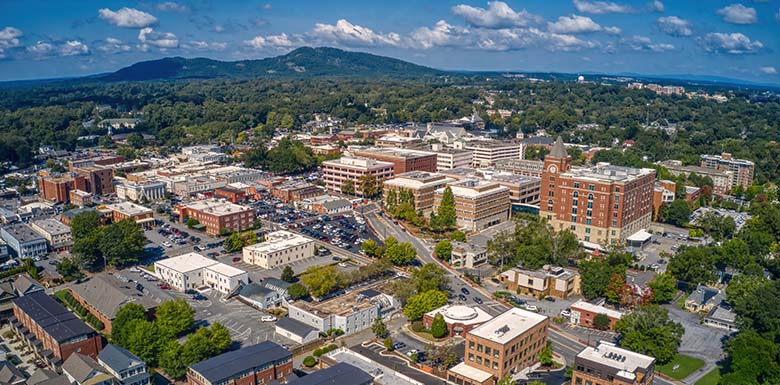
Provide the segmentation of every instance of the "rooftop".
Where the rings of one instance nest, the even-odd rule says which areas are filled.
[[[600,314],[604,314],[611,318],[620,319],[623,315],[623,313],[616,310],[610,309],[603,306],[596,305],[583,300],[579,300],[570,306],[572,308],[576,308],[584,310],[590,312]]]
[[[355,153],[360,156],[375,155],[406,159],[411,159],[433,156],[437,155],[433,152],[416,150],[387,147],[374,147],[362,148],[357,146],[352,148]],[[412,138],[408,138],[412,140],[417,140]]]
[[[314,241],[312,239],[284,230],[277,231],[267,234],[264,242],[244,247],[246,249],[253,252],[262,253],[271,253],[290,248],[303,245]]]
[[[49,234],[55,236],[53,235],[69,234],[71,229],[67,226],[56,220],[50,218],[34,221],[33,223],[36,227]]]
[[[471,140],[466,143],[465,146],[467,148],[490,149],[501,148],[518,148],[522,145],[518,143],[496,140]]]
[[[246,274],[245,271],[229,265],[222,263],[216,263],[206,267],[208,269],[216,273],[224,276],[231,277]]]
[[[565,176],[585,180],[591,180],[595,182],[618,182],[627,183],[648,175],[654,174],[656,170],[648,168],[636,168],[617,166],[606,163],[598,163],[595,167],[573,168],[563,174]]]
[[[218,215],[223,215],[240,212],[248,211],[252,211],[252,209],[248,207],[236,204],[224,200],[210,199],[183,204],[182,206],[190,209],[208,213]]]
[[[264,341],[262,343],[242,348],[238,350],[228,352],[190,366],[190,369],[198,373],[213,384],[217,383],[244,371],[254,367],[259,367],[272,362],[291,359],[292,354],[281,346],[271,341]]]
[[[318,370],[313,373],[289,382],[286,384],[291,385],[360,385],[373,383],[374,378],[370,375],[362,370],[352,365],[345,363],[339,363],[328,368]]]
[[[710,155],[704,154],[700,155],[700,159],[720,161],[730,163],[738,164],[746,166],[754,166],[754,162],[748,160],[733,158],[731,154],[727,153],[724,153],[720,155]]]
[[[393,163],[362,158],[344,157],[337,159],[323,162],[323,167],[328,166],[350,166],[360,168],[373,169],[386,168],[390,168],[394,167]]]
[[[19,223],[5,226],[1,228],[15,239],[21,243],[34,242],[36,241],[45,242],[45,241],[39,234],[32,230],[29,226],[25,224]]]
[[[150,297],[145,295],[137,289],[135,283],[127,283],[118,279],[112,275],[99,273],[86,280],[71,286],[70,289],[87,302],[99,312],[108,318],[113,319],[120,308],[129,303],[136,303],[142,306],[147,310],[155,308],[159,305]]]
[[[474,199],[487,195],[503,191],[508,193],[509,189],[494,182],[475,179],[466,179],[448,184],[452,191],[454,196],[459,197]],[[443,193],[446,188],[437,189],[437,193]]]
[[[186,272],[195,271],[217,264],[218,262],[197,253],[191,252],[178,256],[165,259],[155,262],[155,266],[160,266],[180,272]]]
[[[468,365],[464,362],[462,362],[457,365],[449,369],[449,371],[464,377],[475,380],[476,382],[481,383],[486,381],[493,376],[492,374],[481,370],[477,368]]]
[[[480,308],[461,305],[446,305],[425,314],[434,318],[436,314],[441,313],[446,323],[450,324],[457,323],[467,325],[480,324],[490,320],[492,316]]]
[[[55,340],[61,343],[76,337],[87,335],[92,335],[96,332],[85,324],[85,323],[43,291],[38,291],[13,300],[14,304],[27,315]]]
[[[135,216],[152,213],[154,212],[151,209],[131,202],[122,202],[120,203],[112,204],[105,206],[112,211],[116,211],[129,216]]]
[[[98,360],[105,365],[117,372],[132,367],[145,364],[142,360],[127,350],[114,344],[107,344],[100,352],[98,355]]]
[[[387,180],[383,183],[386,185],[404,188],[417,189],[439,186],[448,183],[454,182],[455,180],[444,175],[420,171],[413,171],[411,172],[403,173],[396,176],[392,179]]]
[[[294,304],[297,307],[322,317],[329,315],[337,315],[344,316],[357,311],[366,309],[375,306],[382,306],[374,298],[377,291],[370,288],[378,289],[379,285],[384,287],[385,283],[381,283],[363,290],[355,290],[343,295],[337,296],[321,302],[315,302],[295,301]]]
[[[317,331],[319,330],[309,325],[297,320],[287,317],[283,317],[276,322],[276,327],[280,328],[302,338],[306,336],[313,331]]]
[[[546,316],[529,311],[516,308],[512,308],[468,332],[468,334],[502,344],[506,343],[526,332],[537,325],[547,320]]]
[[[655,363],[655,358],[618,347],[611,343],[602,341],[595,347],[587,347],[576,356],[575,362],[582,359],[601,364],[617,370],[617,374],[621,376],[632,380],[636,378],[636,374],[637,369],[648,370]]]

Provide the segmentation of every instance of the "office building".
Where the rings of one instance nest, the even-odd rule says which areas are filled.
[[[84,178],[85,184],[85,188],[78,188],[84,191],[97,195],[109,194],[113,194],[115,191],[113,180],[113,168],[96,164],[95,165],[85,166],[72,169],[76,174]]]
[[[320,302],[295,301],[286,303],[289,317],[324,332],[331,329],[341,329],[348,335],[370,328],[377,318],[400,308],[400,304],[392,296],[380,292],[373,288],[358,290]]]
[[[453,305],[448,304],[427,313],[423,316],[423,325],[428,329],[432,328],[433,321],[437,314],[441,314],[447,326],[449,336],[462,336],[482,324],[492,319],[492,316],[477,306]]]
[[[82,190],[75,189],[69,191],[69,199],[71,204],[75,206],[81,207],[86,206],[92,204],[94,196],[90,193]]]
[[[544,168],[544,162],[539,160],[517,159],[504,159],[496,162],[495,168],[500,171],[508,172],[513,174],[534,177],[540,177]]]
[[[226,186],[215,189],[214,194],[215,197],[225,199],[230,202],[236,204],[242,202],[247,199],[246,193],[246,189],[230,186],[226,185]]]
[[[51,367],[58,367],[72,354],[76,352],[95,358],[102,348],[102,337],[95,331],[53,298],[42,291],[38,291],[31,294],[20,297],[13,300],[13,316],[10,320],[12,328],[27,346],[31,347],[35,354]]]
[[[657,220],[661,207],[666,204],[667,205],[674,201],[676,194],[676,183],[669,180],[661,180],[654,183],[653,198],[653,218]]]
[[[289,180],[271,188],[271,195],[275,197],[281,201],[286,203],[299,201],[304,199],[316,197],[325,194],[325,190],[323,188],[301,180]]]
[[[438,210],[444,193],[448,187],[454,195],[457,226],[464,231],[479,231],[505,221],[509,219],[511,206],[509,189],[497,183],[473,179],[467,179],[446,184],[446,187],[440,188],[435,192],[434,210]]]
[[[435,172],[437,168],[437,154],[433,152],[395,148],[360,148],[356,147],[349,150],[353,156],[371,159],[378,161],[389,162],[394,165],[393,170],[394,175],[415,171]]]
[[[84,189],[87,187],[83,177],[68,174],[66,175],[59,175],[55,176],[51,175],[41,176],[38,179],[38,192],[40,197],[47,201],[55,203],[64,203],[70,201],[70,192],[79,188]]]
[[[668,160],[666,161],[658,162],[658,164],[666,168],[674,176],[683,175],[687,177],[691,174],[695,174],[701,177],[709,177],[713,182],[713,193],[719,195],[727,195],[731,194],[732,188],[732,182],[735,174],[734,171],[714,169],[697,166],[683,166],[681,161],[677,160]]]
[[[472,167],[482,168],[495,166],[498,161],[503,160],[518,160],[523,159],[523,144],[494,140],[474,140],[465,142],[455,142],[455,149],[464,149],[472,152]]]
[[[540,201],[541,185],[541,178],[537,177],[526,176],[511,174],[496,174],[489,176],[488,180],[495,182],[509,189],[510,195],[510,200],[513,205],[525,205],[538,206]]]
[[[731,184],[732,188],[739,186],[747,188],[751,185],[754,177],[755,170],[755,166],[754,162],[746,160],[734,158],[731,153],[723,153],[720,155],[700,155],[700,166],[709,169],[714,169],[722,171],[730,171],[732,174]]]
[[[475,328],[465,334],[465,346],[464,361],[448,370],[447,379],[453,383],[479,385],[493,384],[506,376],[515,374],[537,362],[539,354],[547,343],[549,319],[545,316],[532,312],[516,308],[512,308]]]
[[[139,226],[148,228],[154,224],[154,213],[152,209],[130,202],[122,202],[119,203],[107,205],[106,208],[111,211],[112,219],[113,222],[118,222],[125,219],[131,219]]]
[[[598,314],[605,315],[609,320],[608,330],[613,330],[615,325],[622,317],[623,313],[603,306],[603,300],[599,303],[591,303],[583,300],[579,300],[571,305],[570,308],[571,315],[569,320],[572,325],[590,328],[595,328],[594,319]]]
[[[323,179],[328,190],[345,194],[344,187],[351,184],[355,194],[359,196],[363,196],[361,177],[368,176],[376,180],[377,192],[383,181],[392,177],[395,165],[393,163],[368,159],[345,157],[339,159],[323,162],[322,166],[323,170]],[[353,193],[348,186],[346,193]]]
[[[105,333],[112,333],[112,323],[120,308],[130,303],[134,303],[143,307],[147,313],[151,315],[159,304],[152,297],[144,295],[142,283],[126,282],[113,275],[102,273],[98,273],[87,279],[74,283],[67,289],[73,297],[77,301],[90,313],[103,323]]]
[[[183,222],[190,218],[194,219],[205,226],[206,233],[210,235],[217,235],[224,231],[241,231],[254,226],[255,216],[255,210],[249,207],[235,204],[225,201],[213,199],[209,199],[178,205],[177,207],[181,221]]]
[[[530,270],[518,268],[512,268],[500,274],[499,280],[507,286],[507,290],[532,297],[549,296],[565,299],[573,295],[581,294],[581,281],[579,273],[561,267],[546,265],[540,270]]]
[[[286,376],[292,374],[293,367],[292,354],[283,347],[271,341],[265,341],[258,344],[225,353],[190,366],[187,372],[187,385],[257,385],[271,383],[275,381],[284,382]]]
[[[405,199],[405,194],[411,195],[411,202],[416,212],[420,211],[426,216],[431,212],[434,206],[436,190],[443,187],[447,184],[455,181],[454,179],[443,175],[419,171],[397,174],[394,178],[384,181],[383,191],[385,204],[389,206],[403,203]]]
[[[612,343],[601,341],[594,347],[587,347],[578,354],[575,358],[572,373],[571,384],[576,385],[600,384],[607,385],[648,385],[653,384],[655,364],[655,358],[618,347]]]
[[[70,227],[69,227],[54,219],[41,219],[32,222],[30,227],[45,239],[49,243],[51,250],[56,252],[69,251],[73,244]]]
[[[599,248],[601,244],[622,244],[626,238],[650,225],[653,212],[652,202],[655,177],[655,170],[614,166],[604,163],[588,168],[571,168],[571,157],[567,154],[562,140],[559,136],[553,149],[545,158],[545,167],[542,177],[540,215],[556,230],[570,229],[589,248]]]
[[[440,144],[433,144],[430,151],[435,153],[437,157],[437,171],[445,170],[463,167],[470,167],[473,159],[473,154],[471,151],[446,147]]]
[[[37,256],[46,254],[48,250],[47,240],[40,235],[27,225],[22,223],[18,223],[0,227],[0,237],[14,253],[17,258],[32,258]]]
[[[315,241],[309,238],[283,230],[266,234],[264,242],[244,247],[242,251],[244,263],[259,266],[265,269],[271,269],[289,264],[305,259],[313,257],[315,250]]]
[[[346,199],[331,195],[323,195],[304,199],[303,199],[295,203],[295,207],[299,209],[310,211],[325,215],[330,215],[342,213],[352,210],[352,203]]]
[[[216,261],[196,253],[191,252],[180,256],[169,258],[155,262],[155,271],[157,276],[174,288],[180,291],[194,290],[206,287],[216,290],[224,294],[230,293],[240,285],[248,283],[248,274],[242,270]]]
[[[289,381],[287,385],[369,385],[374,384],[374,377],[360,369],[347,363],[338,363],[327,368],[318,370],[308,375]]]
[[[454,268],[466,268],[471,269],[482,265],[488,262],[487,248],[483,245],[465,242],[451,241],[452,247],[451,256],[449,262]]]

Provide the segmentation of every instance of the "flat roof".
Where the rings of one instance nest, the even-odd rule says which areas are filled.
[[[225,276],[232,277],[244,274],[246,274],[246,271],[237,268],[223,263],[217,263],[206,267],[206,269],[213,271],[221,275]]]
[[[246,347],[219,355],[204,361],[191,365],[190,369],[198,373],[213,384],[218,383],[223,380],[255,367],[261,367],[269,363],[292,358],[292,354],[280,345],[270,341],[264,341],[259,344]]]
[[[365,148],[355,147],[351,150],[357,153],[371,154],[378,155],[383,155],[407,159],[419,158],[421,157],[436,156],[435,152],[416,150],[387,147],[373,147]],[[412,139],[416,141],[420,139]]]
[[[146,207],[130,202],[122,202],[120,203],[105,205],[108,209],[122,213],[130,216],[134,216],[143,214],[152,213],[153,211]]]
[[[19,223],[5,226],[1,228],[15,239],[21,243],[34,242],[36,241],[45,242],[44,238],[43,238],[36,232],[32,228],[25,224]]]
[[[491,320],[493,317],[489,314],[480,308],[475,306],[474,307],[461,305],[449,305],[449,304],[433,310],[425,314],[434,318],[436,314],[441,313],[446,323],[451,324],[457,323],[467,325],[480,324]]]
[[[314,242],[314,240],[301,235],[284,230],[273,232],[266,235],[266,242],[259,243],[244,247],[244,249],[255,252],[264,253],[272,253],[281,250],[287,249],[298,246],[304,245],[308,243]]]
[[[596,182],[602,181],[611,182],[620,182],[627,183],[656,172],[654,169],[646,168],[637,168],[618,166],[605,163],[600,163],[593,167],[577,168],[573,168],[561,175],[577,179],[592,180]]]
[[[252,211],[252,209],[248,207],[232,203],[226,200],[208,199],[182,204],[183,207],[190,209],[204,212],[217,215],[223,215],[240,212],[248,211]]]
[[[616,310],[610,309],[603,306],[596,305],[583,300],[579,300],[570,306],[572,308],[576,308],[584,310],[590,312],[600,314],[604,314],[611,318],[615,318],[618,319],[622,317],[623,313]]]
[[[655,362],[655,358],[618,347],[611,343],[601,341],[596,347],[587,347],[576,356],[575,361],[583,359],[610,367],[617,370],[619,375],[625,378],[634,379],[636,370],[640,369],[646,370]]]
[[[165,259],[155,262],[155,266],[159,265],[173,270],[179,272],[188,272],[202,269],[220,263],[197,253],[191,252],[178,256]]]
[[[49,218],[35,221],[33,223],[36,227],[47,233],[51,235],[56,235],[67,234],[71,231],[69,227],[54,219]]]
[[[394,167],[393,163],[364,158],[346,157],[341,157],[341,158],[334,160],[327,161],[323,162],[323,166],[350,166],[354,167],[372,169]]]
[[[468,334],[495,342],[503,344],[508,342],[548,319],[546,316],[522,309],[512,308],[468,332]]]
[[[441,174],[425,172],[423,171],[413,171],[411,172],[403,173],[395,176],[394,178],[384,181],[384,185],[394,186],[403,188],[418,189],[443,185],[448,183],[452,183],[456,180]]]
[[[493,194],[497,192],[504,191],[509,192],[508,188],[497,183],[483,180],[473,179],[466,179],[464,180],[448,184],[452,191],[454,196],[475,199],[489,194]],[[444,187],[436,190],[437,193],[443,193],[446,188]]]
[[[492,377],[492,374],[481,370],[477,368],[468,365],[464,362],[462,362],[448,370],[451,372],[467,378],[472,379],[479,383],[485,382]]]

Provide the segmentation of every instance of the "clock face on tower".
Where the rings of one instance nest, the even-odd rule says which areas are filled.
[[[555,165],[551,165],[550,167],[549,165],[548,171],[553,174],[557,172],[557,167]]]

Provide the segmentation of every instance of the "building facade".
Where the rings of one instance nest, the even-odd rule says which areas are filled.
[[[455,180],[443,175],[419,171],[397,174],[394,178],[384,181],[383,190],[385,203],[389,206],[396,205],[402,203],[405,198],[405,194],[410,194],[415,211],[422,211],[424,215],[429,214],[434,208],[436,190],[443,187],[448,183],[454,182]]]
[[[573,295],[581,294],[581,281],[579,273],[560,267],[545,265],[541,271],[529,270],[517,268],[513,268],[504,272],[499,275],[499,281],[505,284],[508,290],[521,294],[536,297],[541,296],[550,296],[558,298],[565,299]]]
[[[354,156],[392,163],[394,166],[393,171],[394,175],[415,171],[435,172],[437,168],[437,154],[432,152],[413,150],[398,148],[358,148],[350,151]]]
[[[522,143],[514,143],[495,140],[484,141],[480,140],[476,140],[463,143],[461,147],[457,141],[456,148],[460,147],[464,149],[472,152],[472,167],[482,168],[495,166],[498,161],[503,160],[518,160],[523,159],[523,151],[524,147]]]
[[[157,181],[147,181],[145,182],[128,182],[120,183],[115,186],[117,197],[121,199],[137,202],[146,201],[157,201],[165,198],[166,185],[165,182]]]
[[[112,204],[105,207],[111,211],[111,213],[113,222],[118,222],[125,219],[130,219],[140,226],[145,227],[151,227],[154,223],[154,213],[152,209],[130,202],[122,202],[120,203]]]
[[[242,251],[244,263],[259,266],[265,269],[271,269],[289,264],[305,259],[313,257],[315,250],[315,243],[312,239],[284,230],[282,230],[266,234],[264,242],[244,247]]]
[[[188,217],[194,219],[205,226],[206,233],[212,235],[217,235],[224,231],[241,231],[254,226],[255,217],[255,212],[252,208],[220,200],[211,199],[209,200],[203,200],[177,206],[179,213],[180,219],[183,223]]]
[[[732,182],[734,178],[734,171],[707,168],[698,166],[683,166],[681,161],[675,160],[668,160],[657,163],[670,170],[668,171],[674,176],[695,174],[702,177],[709,177],[713,182],[713,193],[720,195],[727,195],[731,194],[732,186]]]
[[[249,283],[248,274],[244,271],[228,265],[220,263],[196,253],[189,253],[176,257],[174,257],[155,262],[155,272],[158,277],[179,291],[195,290],[205,287],[209,287],[224,294],[230,293],[240,285]]]
[[[437,166],[436,164],[437,171],[471,166],[473,158],[473,152],[466,150],[462,150],[441,146],[443,145],[433,145],[431,151],[436,153],[437,159]]]
[[[447,326],[448,336],[453,336],[457,335],[462,336],[482,324],[492,319],[492,316],[477,306],[472,307],[461,305],[449,305],[449,304],[426,313],[423,317],[423,325],[428,329],[432,328],[433,321],[437,314],[441,314]]]
[[[590,168],[571,168],[571,158],[566,152],[562,139],[559,137],[552,151],[545,158],[545,167],[542,176],[540,215],[556,230],[570,229],[582,241],[592,245],[623,243],[627,237],[650,225],[653,212],[652,202],[655,177],[655,170],[620,167],[602,163]]]
[[[69,227],[54,219],[43,219],[41,220],[33,221],[31,224],[31,228],[44,238],[49,244],[52,250],[56,252],[69,251],[73,244],[70,227]]]
[[[569,320],[572,325],[590,328],[595,328],[595,324],[594,321],[597,315],[601,314],[606,316],[609,320],[608,330],[613,330],[616,323],[622,318],[623,314],[619,311],[604,307],[603,304],[594,304],[583,300],[579,300],[570,306],[571,315]]]
[[[723,153],[720,155],[700,155],[700,166],[704,168],[720,170],[721,171],[730,171],[732,174],[731,184],[733,188],[739,186],[747,188],[751,185],[754,177],[755,170],[755,166],[754,162],[742,159],[733,158],[732,154],[728,153]]]
[[[292,354],[283,347],[271,341],[265,341],[258,344],[231,351],[192,365],[187,370],[187,385],[257,385],[271,383],[275,381],[284,382],[285,378],[291,374],[293,369]]]
[[[327,161],[322,163],[323,173],[323,179],[328,190],[345,194],[344,187],[351,184],[355,194],[359,196],[363,196],[361,178],[365,176],[373,177],[376,181],[378,189],[384,180],[392,178],[395,167],[393,163],[368,159],[344,157],[337,160]],[[351,193],[351,191],[346,191],[346,193]]]
[[[575,357],[572,373],[571,384],[576,385],[600,384],[607,385],[649,385],[653,383],[655,364],[655,358],[618,347],[612,343],[601,341],[594,347],[587,347]]]
[[[14,253],[17,258],[31,258],[48,253],[48,247],[46,239],[41,236],[26,224],[19,223],[0,227],[0,237]]]
[[[445,188],[440,188],[435,192],[434,210],[438,210],[443,196],[448,187],[454,195],[457,226],[465,231],[479,231],[503,222],[510,218],[511,205],[509,189],[496,183],[474,179],[466,179],[446,184]]]

